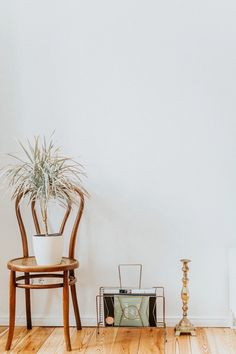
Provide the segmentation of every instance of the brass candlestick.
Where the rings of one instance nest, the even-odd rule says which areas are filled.
[[[187,259],[181,259],[181,261],[183,265],[182,269],[183,273],[183,277],[182,280],[183,284],[181,294],[182,301],[183,305],[182,307],[183,313],[183,317],[180,322],[176,325],[175,330],[175,335],[178,336],[182,333],[187,334],[196,335],[196,331],[194,327],[190,322],[187,317],[189,295],[189,293],[187,285],[188,283],[188,279],[187,275],[189,270],[188,263],[191,261]]]

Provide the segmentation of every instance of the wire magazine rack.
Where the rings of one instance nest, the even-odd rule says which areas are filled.
[[[141,288],[142,274],[142,264],[120,264],[118,267],[120,287],[108,286],[101,286],[99,289],[99,293],[96,297],[97,330],[98,334],[100,327],[154,327],[163,328],[164,332],[164,342],[166,342],[165,302],[165,298],[164,287],[156,286],[149,288]],[[124,269],[126,274],[131,268],[137,270],[137,286],[128,287],[123,280],[122,269]]]

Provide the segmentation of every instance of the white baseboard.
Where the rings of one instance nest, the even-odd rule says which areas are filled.
[[[231,317],[221,317],[223,318],[215,317],[204,318],[202,317],[189,317],[190,320],[194,326],[199,327],[231,327],[232,323]],[[62,326],[63,322],[62,317],[57,317],[47,316],[49,317],[41,316],[33,316],[32,321],[34,326]],[[96,317],[81,317],[82,326],[96,326]],[[175,316],[171,316],[166,318],[167,326],[173,327],[180,321],[180,317]],[[20,326],[25,325],[26,321],[25,317],[16,318],[16,325]],[[0,325],[4,326],[8,325],[8,317],[7,316],[3,317],[0,317]],[[75,322],[74,317],[70,317],[70,325],[75,327]]]
[[[231,318],[229,317],[221,317],[223,318],[217,317],[189,317],[189,319],[194,326],[197,327],[230,327],[231,323]],[[180,317],[174,316],[172,317],[168,317],[166,318],[166,322],[167,326],[173,327],[180,321]]]

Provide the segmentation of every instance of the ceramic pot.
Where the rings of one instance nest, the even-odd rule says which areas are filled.
[[[34,235],[33,238],[33,246],[35,258],[38,265],[53,265],[60,264],[62,259],[63,247],[63,237],[62,235],[57,233],[58,234],[40,235]]]

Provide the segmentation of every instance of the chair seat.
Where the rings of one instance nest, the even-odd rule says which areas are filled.
[[[56,265],[47,265],[43,266],[41,265],[37,265],[35,257],[21,257],[23,258],[18,258],[10,260],[7,264],[8,269],[13,271],[24,272],[55,272],[71,270],[75,269],[79,267],[79,262],[75,259],[64,257],[62,259],[61,263]]]

